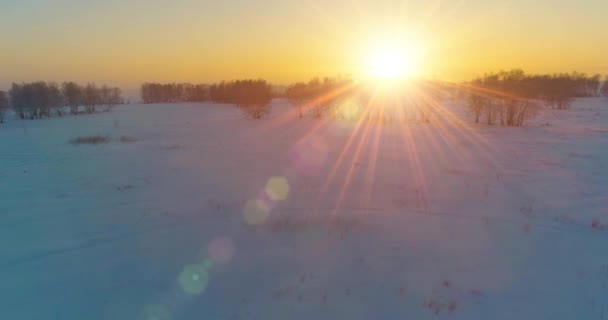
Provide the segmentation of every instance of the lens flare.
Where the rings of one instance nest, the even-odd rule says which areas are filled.
[[[258,225],[264,223],[267,219],[270,213],[270,209],[268,205],[265,204],[262,200],[258,199],[250,199],[245,205],[243,211],[243,215],[247,223],[251,225]]]
[[[172,319],[171,315],[169,311],[165,306],[161,305],[148,305],[142,310],[140,318],[142,320],[170,320]]]
[[[203,267],[207,270],[209,270],[214,267],[214,263],[213,260],[209,259],[210,258],[205,258],[202,264]]]
[[[186,265],[178,277],[178,281],[183,291],[189,294],[194,295],[203,293],[206,289],[208,285],[209,280],[209,276],[207,270],[204,266],[200,265]]]
[[[288,197],[290,188],[287,179],[284,177],[275,176],[270,178],[266,185],[265,191],[269,198],[275,201],[285,201]]]

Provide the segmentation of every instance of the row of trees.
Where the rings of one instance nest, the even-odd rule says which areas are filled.
[[[239,80],[227,82],[223,81],[219,83],[208,85],[203,84],[195,85],[184,83],[179,84],[173,83],[162,84],[158,83],[146,83],[142,85],[141,90],[142,101],[145,103],[197,102],[210,101],[218,103],[226,103],[233,104],[240,108],[249,117],[259,119],[270,112],[270,102],[272,98],[272,90],[271,85],[264,80],[259,79],[257,80]]]
[[[431,121],[431,115],[438,112],[439,103],[445,90],[443,84],[433,81],[417,81],[394,87],[382,92],[386,88],[373,84],[358,82],[350,78],[325,78],[321,80],[315,78],[306,83],[302,82],[295,83],[287,87],[285,94],[290,103],[297,109],[300,119],[309,113],[313,118],[319,118],[324,115],[333,118],[347,120],[360,120],[362,117],[375,123],[410,122],[427,123]]]
[[[488,74],[481,78],[475,79],[470,87],[466,87],[469,91],[469,106],[475,117],[475,122],[478,124],[483,116],[487,124],[492,125],[498,124],[506,126],[522,126],[525,120],[530,113],[531,108],[530,99],[539,97],[543,97],[550,92],[553,92],[553,78],[549,78],[548,81],[539,81],[540,77],[532,76],[528,76],[521,70],[516,69],[509,71],[502,71],[496,74]]]
[[[94,84],[80,85],[74,82],[65,82],[60,86],[55,83],[50,83],[40,81],[36,82],[19,84],[13,83],[8,95],[10,99],[10,104],[21,119],[39,119],[43,117],[49,117],[55,114],[58,116],[64,115],[65,107],[68,107],[71,114],[76,114],[80,113],[80,107],[84,107],[85,113],[93,113],[97,112],[97,107],[103,106],[103,111],[109,112],[114,105],[123,103],[120,89],[106,86],[98,87]]]
[[[567,109],[575,97],[595,97],[603,94],[608,96],[608,76],[602,84],[600,75],[587,76],[586,74],[575,72],[571,73],[547,75],[530,75],[519,69],[489,74],[474,80],[469,84],[464,86],[465,90],[468,94],[469,107],[478,123],[483,117],[488,125],[498,124],[508,126],[522,126],[526,117],[535,109],[535,101],[541,101],[548,107],[555,109]]]
[[[141,95],[143,102],[147,104],[152,103],[190,102],[201,102],[209,100],[209,86],[204,84],[172,83],[160,84],[162,83],[144,83],[141,88]]]
[[[441,111],[436,107],[444,94],[452,91],[466,94],[476,122],[483,120],[489,125],[522,126],[526,118],[536,109],[537,101],[542,101],[548,106],[558,109],[566,109],[573,98],[603,95],[608,96],[608,77],[602,82],[599,75],[590,76],[578,72],[562,74],[542,75],[529,75],[518,69],[487,74],[463,86],[451,86],[431,81],[420,81],[401,91],[400,105],[388,109],[397,110],[401,118],[418,122],[430,122],[431,114]],[[166,102],[204,101],[233,104],[242,109],[249,118],[260,119],[270,111],[270,101],[273,96],[271,87],[265,80],[238,80],[229,82],[224,81],[210,85],[172,84],[147,83],[142,86],[142,97],[145,103]],[[350,78],[316,78],[306,82],[299,82],[289,85],[285,91],[285,96],[297,110],[298,114],[301,118],[308,114],[317,119],[324,114],[329,116],[345,118],[345,114],[353,114],[353,110],[380,104],[395,104],[395,102],[375,101],[373,88],[366,87]],[[381,111],[384,116],[386,108],[374,108]]]
[[[515,95],[522,98],[531,99],[538,99],[544,101],[547,106],[558,109],[564,109],[568,107],[573,98],[582,97],[595,97],[600,95],[606,87],[602,85],[601,76],[598,74],[590,76],[579,72],[556,74],[526,74],[523,70],[517,69],[487,74],[483,77],[475,79],[472,84],[488,90],[499,91],[506,94]]]
[[[315,78],[307,82],[298,82],[288,86],[285,92],[285,95],[292,105],[298,109],[298,113],[300,118],[304,117],[304,113],[310,111],[313,118],[317,118],[321,117],[323,113],[328,111],[335,105],[348,98],[352,98],[356,91],[355,82],[349,78],[326,78],[322,80]]]
[[[317,119],[323,113],[336,117],[344,117],[342,110],[349,112],[363,106],[369,110],[380,110],[381,117],[398,115],[396,121],[403,120],[418,122],[429,122],[432,115],[441,112],[439,104],[445,94],[455,90],[466,93],[476,122],[483,120],[489,125],[523,126],[525,120],[536,111],[542,102],[549,107],[557,109],[566,109],[575,97],[594,97],[602,95],[608,97],[608,76],[602,81],[599,75],[588,76],[577,72],[563,74],[543,75],[529,75],[518,69],[485,75],[463,86],[455,86],[433,81],[421,81],[410,83],[408,87],[397,90],[399,98],[392,101],[379,101],[373,97],[375,88],[367,88],[349,79],[335,79],[327,78],[322,81],[315,79],[308,82],[298,82],[287,87],[286,96],[293,106],[297,108],[299,116],[303,117],[307,112]],[[385,106],[378,108],[372,108],[380,104]],[[390,122],[396,119],[381,119]],[[367,112],[364,116],[369,117],[371,113]],[[340,108],[349,104],[346,108]]]
[[[270,104],[272,97],[277,96],[272,90],[272,86],[264,80],[250,80],[224,81],[208,85],[195,85],[184,83],[144,83],[141,88],[141,95],[144,103],[160,103],[209,101],[219,103],[233,104],[241,109],[248,118],[261,119],[270,112]],[[339,118],[348,118],[353,119],[359,113],[352,111],[364,109],[360,106],[369,106],[373,98],[373,90],[347,77],[327,78],[314,78],[307,82],[298,82],[286,87],[283,95],[297,108],[299,116],[303,117],[308,114],[315,118],[319,118],[324,115]],[[420,122],[428,122],[430,118],[431,103],[424,98],[419,97],[409,101],[409,107],[402,108],[404,112],[409,110],[410,116],[403,115],[404,118],[415,119]],[[425,91],[421,96],[428,95],[430,91],[437,92],[436,87],[429,86],[430,82],[425,82],[418,86],[419,91]]]
[[[210,85],[211,100],[218,103],[227,103],[234,104],[241,109],[246,116],[253,119],[260,119],[270,113],[272,94],[272,90],[271,85],[264,80],[241,80],[229,82],[223,82],[218,85]]]

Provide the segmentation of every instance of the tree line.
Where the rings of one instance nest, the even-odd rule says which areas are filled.
[[[518,69],[487,74],[463,85],[452,86],[436,81],[419,81],[403,90],[406,102],[401,105],[400,116],[414,122],[430,122],[431,114],[438,112],[437,103],[449,91],[465,93],[477,123],[483,119],[490,125],[520,126],[535,107],[537,101],[542,101],[548,106],[558,109],[566,109],[574,97],[608,96],[608,77],[603,82],[599,75],[590,76],[583,73],[548,74],[544,75],[527,74]],[[141,95],[144,103],[201,102],[205,101],[232,104],[242,109],[247,116],[258,120],[269,113],[271,100],[274,96],[270,85],[264,80],[237,80],[235,81],[224,81],[212,84],[164,83],[144,83],[141,88]],[[373,105],[373,90],[348,77],[322,78],[314,78],[306,82],[297,82],[287,86],[283,96],[295,107],[300,118],[306,115],[318,118],[325,114],[334,117],[346,117],[339,109],[347,102],[359,107]]]
[[[315,78],[307,82],[299,82],[289,85],[284,95],[297,110],[298,116],[302,118],[307,115],[317,118],[324,116],[344,120],[359,120],[363,118],[374,123],[412,122],[419,123],[429,123],[432,114],[438,112],[438,103],[444,91],[444,85],[437,81],[418,81],[410,82],[394,88],[390,99],[384,99],[383,95],[378,93],[379,88],[373,84],[357,81],[349,77],[338,77],[321,79]]]
[[[253,119],[260,119],[269,114],[271,110],[271,101],[273,97],[272,86],[266,80],[260,79],[246,79],[248,80],[224,81],[209,86],[209,100],[215,103],[223,103],[232,104],[238,107],[246,117]]]
[[[141,94],[142,100],[145,104],[156,103],[192,102],[203,102],[209,100],[209,86],[205,84],[172,83],[160,84],[162,83],[144,83],[141,87]]]
[[[259,119],[270,112],[270,103],[273,97],[271,85],[267,81],[260,79],[255,80],[251,79],[246,80],[224,81],[210,85],[202,84],[195,85],[186,83],[144,83],[141,88],[141,96],[144,103],[198,102],[210,101],[216,103],[226,103],[235,105],[241,109],[245,115],[254,119]]]
[[[289,85],[285,91],[285,95],[292,105],[297,108],[299,117],[302,118],[305,113],[310,113],[313,118],[320,118],[325,113],[329,112],[334,105],[348,97],[352,97],[356,93],[355,86],[355,81],[351,78],[343,78],[339,77],[335,78],[326,77],[322,79],[314,78],[306,82],[299,82]]]
[[[583,73],[541,74],[526,74],[523,70],[515,69],[507,71],[487,74],[472,81],[462,86],[468,94],[468,101],[470,109],[477,123],[483,119],[488,125],[522,126],[526,118],[536,106],[535,102],[540,101],[546,106],[555,109],[568,109],[574,98],[583,97],[596,97],[602,95],[608,96],[608,77],[602,82],[600,74],[590,76]]]
[[[54,115],[61,116],[67,113],[65,109],[67,107],[70,114],[78,114],[83,112],[90,113],[94,113],[98,111],[98,107],[103,107],[102,111],[109,112],[113,106],[124,102],[121,96],[121,89],[105,85],[98,87],[94,84],[90,83],[85,85],[80,85],[74,82],[65,82],[60,85],[52,82],[36,81],[38,82],[24,83],[18,84],[14,82],[8,93],[0,92],[0,120],[3,120],[3,116],[4,112],[9,106],[13,108],[20,119],[40,119],[44,117],[50,117]],[[80,110],[82,106],[85,110]]]
[[[245,87],[256,87],[261,92],[266,92],[269,85],[265,80],[249,80],[222,81],[218,83],[210,84],[169,83],[144,83],[141,87],[141,95],[143,102],[147,104],[154,103],[193,102],[201,102],[210,101],[220,103],[234,103]]]
[[[484,121],[489,125],[522,126],[525,120],[537,110],[539,101],[548,107],[559,109],[567,109],[573,99],[579,97],[596,97],[602,95],[608,97],[608,76],[602,82],[601,75],[588,75],[576,72],[570,73],[545,75],[527,74],[519,69],[487,74],[463,85],[453,85],[436,81],[413,81],[399,89],[400,101],[378,101],[374,96],[374,87],[370,88],[350,78],[335,78],[313,79],[307,82],[299,82],[288,85],[284,95],[296,109],[300,119],[308,114],[317,119],[323,115],[340,118],[351,117],[380,117],[379,121],[386,122],[405,120],[410,122],[427,123],[431,121],[431,116],[440,112],[439,103],[448,93],[457,91],[465,93],[476,122]],[[391,103],[391,108],[373,108],[373,105]],[[352,109],[367,109],[373,111],[353,114]]]

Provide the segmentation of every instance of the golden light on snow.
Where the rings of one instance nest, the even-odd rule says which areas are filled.
[[[140,318],[142,320],[170,320],[172,319],[171,315],[169,311],[165,306],[161,305],[148,305],[142,310]]]
[[[337,110],[340,116],[346,120],[352,121],[357,119],[361,112],[361,109],[360,104],[350,101],[348,102],[340,105]]]
[[[270,210],[269,206],[259,199],[250,199],[245,205],[243,209],[243,215],[247,223],[253,225],[258,225],[264,223],[270,214]]]
[[[284,177],[275,176],[270,178],[267,183],[265,189],[266,193],[269,197],[271,199],[275,201],[285,201],[288,197],[290,188],[287,179]]]
[[[309,175],[317,173],[325,164],[328,156],[329,148],[324,137],[315,134],[311,134],[296,143],[290,151],[290,156],[292,164],[297,172],[301,174]]]
[[[183,268],[182,272],[178,275],[178,281],[180,286],[184,292],[194,295],[203,293],[206,289],[208,285],[209,280],[209,276],[206,268],[202,265],[188,265]]]

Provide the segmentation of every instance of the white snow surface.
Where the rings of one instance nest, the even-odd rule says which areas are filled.
[[[283,100],[274,100],[271,116],[262,120],[246,120],[234,106],[210,104],[124,105],[109,113],[26,121],[10,118],[0,129],[0,313],[2,319],[142,319],[146,320],[215,319],[608,319],[608,100],[579,98],[570,110],[542,110],[522,128],[489,127],[472,123],[462,104],[445,102],[451,115],[433,119],[431,124],[394,124],[357,126],[354,122],[292,118],[296,111]],[[75,137],[96,135],[109,136],[108,144],[76,145],[68,142]]]

